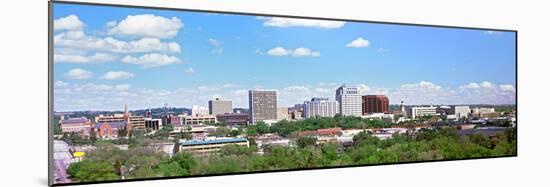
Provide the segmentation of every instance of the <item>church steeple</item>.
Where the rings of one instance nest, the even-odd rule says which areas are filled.
[[[125,104],[124,111],[124,115],[130,116],[129,115],[127,104]]]

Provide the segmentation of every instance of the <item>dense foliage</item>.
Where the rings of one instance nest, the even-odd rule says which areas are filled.
[[[353,138],[354,144],[350,147],[344,147],[340,144],[336,143],[315,144],[312,137],[299,138],[295,140],[298,146],[280,146],[264,147],[264,154],[258,154],[258,149],[254,144],[250,147],[231,145],[223,147],[219,153],[206,156],[194,156],[189,153],[181,152],[169,157],[153,148],[150,140],[141,140],[127,150],[120,150],[112,144],[104,142],[98,143],[96,150],[89,153],[85,161],[71,164],[68,171],[74,180],[81,181],[90,181],[120,179],[123,175],[125,179],[167,176],[179,176],[273,170],[322,167],[333,166],[373,164],[405,162],[428,160],[439,160],[516,155],[516,129],[512,128],[491,138],[481,134],[477,134],[469,136],[458,136],[454,128],[442,128],[444,129],[423,130],[415,134],[394,134],[392,138],[383,140],[366,133],[360,133]],[[321,126],[325,129],[324,123],[320,123],[307,130],[311,130]],[[255,131],[265,131],[260,128]]]
[[[270,126],[262,122],[255,125],[247,128],[247,135],[253,135],[269,133],[278,133],[279,135],[287,137],[291,135],[292,133],[302,131],[315,130],[325,128],[330,128],[339,127],[344,129],[361,128],[379,128],[390,127],[391,123],[382,120],[376,119],[364,119],[360,117],[346,116],[345,117],[338,114],[333,118],[329,117],[308,118],[304,120],[296,121],[291,121],[283,120],[276,123]]]

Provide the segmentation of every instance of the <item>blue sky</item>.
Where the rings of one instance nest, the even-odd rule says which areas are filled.
[[[55,110],[63,111],[76,110],[119,110],[127,102],[131,108],[159,107],[165,103],[178,107],[205,106],[210,98],[217,97],[234,101],[235,107],[246,107],[246,90],[254,88],[279,89],[279,105],[287,106],[320,96],[334,98],[334,88],[343,83],[359,86],[364,94],[387,94],[392,104],[403,100],[409,104],[515,104],[515,33],[491,31],[348,22],[339,22],[190,12],[79,5],[56,4],[54,8],[54,50]]]

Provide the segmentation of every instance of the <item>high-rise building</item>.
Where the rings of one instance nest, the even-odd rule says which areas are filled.
[[[365,115],[373,113],[389,113],[389,100],[387,96],[383,95],[364,95],[366,96],[362,96],[362,114]]]
[[[250,123],[255,124],[260,121],[271,120],[277,120],[277,91],[269,90],[249,90],[249,113]]]
[[[339,109],[340,113],[344,116],[361,116],[362,114],[362,103],[361,94],[359,88],[355,86],[348,86],[344,84],[336,90],[336,101],[338,101],[339,105]]]
[[[225,101],[221,100],[218,98],[214,99],[216,100],[211,100],[208,102],[209,114],[214,115],[230,113],[234,112],[233,111],[232,105],[232,101]]]
[[[209,112],[208,108],[200,106],[193,106],[191,111],[192,115],[191,113],[192,116],[197,116],[208,115],[209,113]]]
[[[304,114],[305,118],[326,117],[333,117],[337,114],[339,113],[339,103],[336,101],[329,101],[328,98],[312,98],[311,101],[305,101],[303,106],[304,110]]]

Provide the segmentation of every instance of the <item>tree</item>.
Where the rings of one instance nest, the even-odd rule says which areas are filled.
[[[246,134],[249,136],[254,136],[258,135],[258,133],[255,126],[249,126],[246,130]]]
[[[118,136],[119,138],[123,138],[127,136],[128,135],[128,131],[124,128],[120,128],[122,129],[118,129]]]
[[[317,140],[317,138],[316,137],[308,136],[303,136],[305,137],[301,137],[296,140],[296,142],[298,146],[298,147],[302,148],[315,145]]]
[[[90,133],[90,141],[93,143],[91,144],[95,144],[96,143],[98,138],[97,137],[97,133],[93,130],[91,130]]]
[[[269,133],[269,127],[265,122],[261,121],[259,122],[255,125],[258,133],[260,134],[264,134]]]
[[[107,162],[101,161],[93,161],[88,159],[80,162],[72,163],[69,167],[67,171],[71,178],[77,181],[84,182],[96,181],[109,180],[116,180],[120,178],[115,172],[115,170],[112,165]]]
[[[197,162],[194,158],[191,153],[184,152],[180,152],[176,154],[171,158],[170,157],[170,162],[178,163],[177,164],[178,166],[182,168],[185,172],[190,173],[191,169],[197,166]]]

